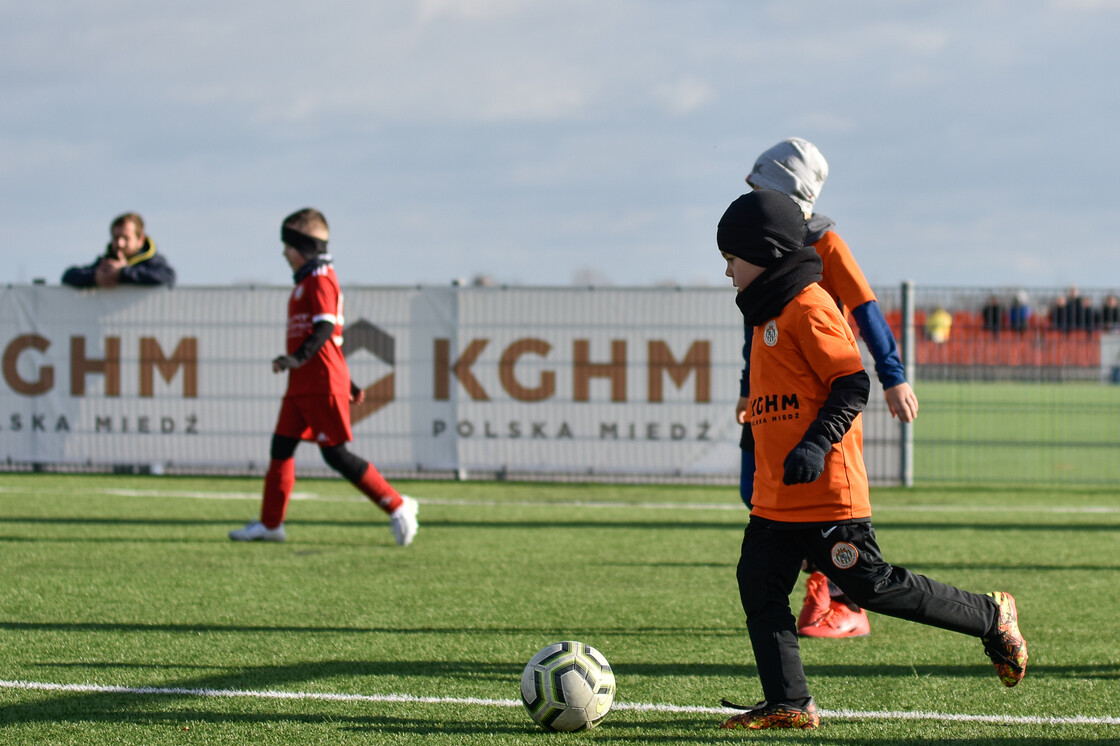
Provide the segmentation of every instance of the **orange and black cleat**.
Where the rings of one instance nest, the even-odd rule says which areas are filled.
[[[1017,611],[1015,601],[1011,594],[1004,592],[987,593],[996,603],[998,614],[994,635],[982,638],[985,652],[993,662],[1001,682],[1008,687],[1015,687],[1024,677],[1028,658],[1027,647],[1017,623]]]
[[[776,728],[799,729],[814,729],[819,726],[820,718],[811,696],[803,708],[787,703],[769,704],[765,700],[752,707],[738,705],[722,699],[722,704],[726,707],[745,710],[743,712],[728,719],[721,724],[721,729],[765,729]]]

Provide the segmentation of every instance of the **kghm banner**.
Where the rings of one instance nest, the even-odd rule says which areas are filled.
[[[345,288],[343,350],[355,382],[366,391],[365,401],[352,410],[356,450],[386,470],[495,472],[513,474],[736,476],[739,430],[734,418],[742,361],[743,324],[730,289],[418,288]],[[0,456],[9,463],[104,467],[119,464],[260,471],[287,380],[271,372],[270,361],[283,351],[288,288],[207,288],[83,290],[33,286],[0,289]],[[308,443],[296,456],[305,465],[321,465],[317,450]]]

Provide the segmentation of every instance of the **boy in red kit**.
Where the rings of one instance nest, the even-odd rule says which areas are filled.
[[[342,296],[327,248],[329,230],[325,217],[318,211],[308,207],[288,216],[282,223],[283,254],[294,272],[295,288],[289,300],[286,353],[272,360],[273,373],[289,370],[289,379],[271,446],[271,460],[265,479],[260,519],[228,534],[233,541],[285,541],[284,518],[295,480],[294,452],[302,439],[317,442],[325,462],[390,515],[390,527],[397,545],[407,546],[418,531],[418,502],[392,488],[373,465],[348,451],[345,444],[353,439],[350,424],[350,401],[360,402],[364,392],[352,382],[341,348],[343,327]]]
[[[816,728],[821,721],[807,684],[799,652],[797,626],[788,602],[802,564],[806,558],[858,604],[872,611],[979,637],[1004,686],[1015,686],[1024,676],[1028,649],[1019,631],[1014,597],[1004,591],[983,595],[965,591],[887,563],[876,542],[862,451],[862,416],[871,386],[853,334],[830,295],[819,284],[823,262],[813,247],[805,247],[806,221],[798,204],[780,191],[760,190],[741,196],[723,213],[716,239],[738,293],[736,302],[754,333],[751,347],[749,416],[755,444],[756,475],[750,520],[745,532],[736,576],[764,699],[754,706],[724,705],[745,711],[724,721],[722,728]]]

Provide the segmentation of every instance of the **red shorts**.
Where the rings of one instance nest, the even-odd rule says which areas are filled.
[[[302,396],[284,397],[275,431],[279,435],[314,442],[321,446],[333,446],[353,440],[350,422],[350,406],[348,398],[331,395],[308,395]]]

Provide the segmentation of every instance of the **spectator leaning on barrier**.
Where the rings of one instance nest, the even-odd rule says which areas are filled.
[[[79,288],[97,287],[110,288],[121,284],[173,286],[176,276],[174,270],[162,254],[157,253],[155,241],[145,235],[144,222],[138,213],[126,213],[116,218],[111,225],[111,240],[104,254],[88,266],[73,266],[66,270],[61,279],[61,283]]]
[[[745,180],[752,189],[775,190],[791,197],[809,221],[805,244],[812,247],[822,260],[822,286],[839,308],[849,310],[859,333],[872,355],[890,413],[904,422],[912,422],[918,413],[918,401],[906,377],[894,337],[879,307],[876,297],[845,241],[833,230],[836,222],[812,211],[828,174],[828,163],[814,144],[801,138],[789,138],[774,145],[757,158]],[[870,630],[866,614],[829,583],[824,575],[808,564],[807,593],[798,624],[800,634],[816,637],[847,637],[868,635]],[[753,329],[747,323],[743,350],[744,364],[736,413],[738,422],[742,425],[740,495],[746,506],[750,507],[754,481],[754,457],[749,420],[750,351]]]
[[[854,336],[830,295],[820,285],[822,259],[805,242],[806,222],[795,202],[777,191],[761,190],[741,196],[726,209],[717,229],[717,242],[737,292],[736,303],[754,332],[750,365],[750,392],[756,400],[796,402],[797,417],[765,412],[752,417],[757,457],[756,491],[737,566],[738,588],[764,699],[752,707],[723,703],[745,711],[721,723],[726,729],[817,728],[820,718],[808,687],[789,599],[805,557],[861,605],[876,612],[980,638],[1004,686],[1013,687],[1023,678],[1028,658],[1013,597],[1004,591],[983,595],[965,591],[886,562],[876,541],[862,447],[862,414],[871,386]]]
[[[283,254],[294,272],[295,287],[289,299],[286,353],[272,360],[272,372],[288,371],[288,382],[271,445],[271,458],[264,482],[260,519],[228,534],[235,541],[286,541],[284,521],[295,481],[294,453],[302,440],[317,442],[324,461],[390,516],[390,527],[397,545],[409,545],[418,531],[417,501],[396,491],[371,463],[350,452],[345,444],[353,440],[350,421],[350,402],[361,403],[365,393],[352,382],[341,348],[344,320],[342,316],[342,295],[327,247],[330,232],[325,217],[316,209],[306,208],[287,216],[281,226]]]

